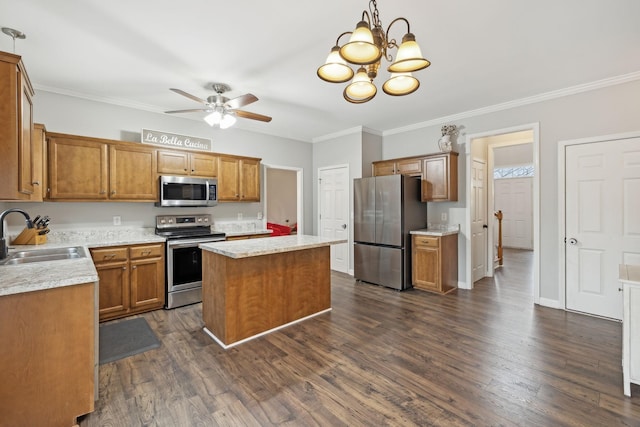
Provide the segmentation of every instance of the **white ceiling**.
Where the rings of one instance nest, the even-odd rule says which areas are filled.
[[[0,0],[0,25],[24,31],[28,38],[16,41],[16,53],[22,56],[35,89],[69,94],[160,112],[173,109],[198,108],[198,104],[168,90],[173,86],[203,98],[211,94],[210,82],[225,82],[232,87],[229,98],[251,92],[261,100],[243,109],[273,117],[271,124],[239,119],[238,128],[306,141],[361,125],[381,132],[515,100],[640,71],[640,0],[379,0],[380,19],[385,27],[399,15],[407,18],[425,57],[432,61],[432,66],[415,74],[422,84],[416,93],[398,99],[382,93],[381,84],[389,73],[383,70],[377,80],[378,94],[369,104],[351,105],[342,99],[343,85],[323,82],[315,75],[340,33],[352,30],[368,5],[366,0],[326,0],[319,2],[292,0],[261,1],[165,0]],[[11,38],[0,33],[0,50],[13,51]],[[389,34],[399,40],[406,30],[397,22]],[[183,116],[199,119],[203,114],[190,113]]]

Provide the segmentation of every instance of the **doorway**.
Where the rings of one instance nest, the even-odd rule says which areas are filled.
[[[264,192],[265,196],[264,209],[264,221],[290,227],[298,232],[302,234],[304,229],[303,218],[304,220],[303,205],[303,169],[297,168],[269,165],[265,164],[264,181]]]
[[[565,309],[618,320],[622,319],[622,295],[619,291],[618,264],[640,264],[640,171],[640,133],[635,133],[561,142],[559,146],[559,223],[561,242],[560,281],[565,301],[563,305]]]
[[[539,123],[535,123],[511,128],[500,129],[479,134],[466,135],[466,157],[467,165],[466,170],[470,172],[466,183],[467,205],[467,228],[468,232],[466,238],[466,279],[464,286],[468,289],[473,289],[473,284],[479,275],[478,268],[479,262],[473,262],[481,256],[485,259],[485,276],[493,277],[494,269],[495,239],[496,227],[493,208],[495,196],[493,174],[495,158],[494,150],[500,147],[527,143],[531,143],[534,173],[532,185],[533,189],[532,205],[533,241],[533,275],[534,303],[539,303],[540,298],[539,281],[539,172]],[[474,219],[479,215],[473,215],[474,208],[483,204],[487,207],[486,218],[486,233],[477,233],[479,224],[474,224]],[[478,177],[473,172],[479,162],[486,162],[486,176],[484,180],[487,190],[480,192],[476,191]],[[474,200],[483,193],[486,193],[484,200]],[[480,255],[475,252],[482,251]]]
[[[318,220],[320,236],[335,239],[345,239],[347,243],[331,245],[331,269],[345,273],[349,272],[350,243],[349,211],[350,190],[349,179],[349,165],[339,165],[329,167],[319,168],[318,172],[319,182],[319,204],[318,208],[319,216]]]

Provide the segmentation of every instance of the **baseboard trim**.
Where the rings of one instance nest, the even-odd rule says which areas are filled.
[[[565,309],[561,305],[559,300],[555,300],[546,298],[540,298],[538,302],[538,306],[539,305],[551,308],[560,309]]]

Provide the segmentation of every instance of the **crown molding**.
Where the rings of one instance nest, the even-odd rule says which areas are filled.
[[[409,125],[403,127],[387,130],[382,132],[383,137],[438,125],[448,122],[459,120],[491,113],[559,98],[612,86],[638,80],[640,80],[640,71],[638,71],[618,76],[604,79],[584,84],[569,87],[507,102],[459,113]]]

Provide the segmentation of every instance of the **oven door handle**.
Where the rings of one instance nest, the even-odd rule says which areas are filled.
[[[167,243],[168,248],[177,248],[196,247],[200,244],[204,243],[208,243],[222,241],[226,239],[187,239],[189,240],[169,241]]]

